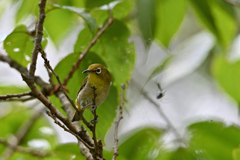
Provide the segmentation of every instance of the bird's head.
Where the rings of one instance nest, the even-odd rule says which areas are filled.
[[[83,71],[82,73],[86,73],[89,74],[90,79],[94,79],[98,80],[100,79],[106,82],[106,83],[110,83],[112,80],[111,74],[110,73],[103,65],[99,64],[91,64],[88,68],[88,69]]]

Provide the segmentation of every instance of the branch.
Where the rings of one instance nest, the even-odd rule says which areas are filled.
[[[78,110],[73,101],[68,95],[64,87],[61,82],[59,77],[55,72],[51,66],[49,62],[45,56],[45,54],[42,54],[42,59],[43,57],[46,66],[55,76],[60,86],[61,90],[67,98],[76,111]],[[43,50],[40,52],[45,53]]]
[[[66,86],[69,80],[73,75],[76,70],[78,69],[81,62],[86,55],[93,46],[97,41],[99,38],[104,32],[113,22],[114,20],[111,10],[110,11],[110,17],[106,25],[100,29],[100,30],[97,34],[93,39],[89,45],[86,49],[86,50],[81,53],[77,62],[75,62],[77,63],[73,65],[71,70],[68,75],[64,80],[63,85],[65,85]]]
[[[43,25],[45,17],[46,17],[45,12],[46,0],[41,0],[39,4],[39,19],[37,24],[36,35],[34,47],[34,49],[32,53],[32,57],[30,67],[29,73],[30,77],[28,78],[34,77],[35,72],[36,68],[37,59],[38,53],[41,49],[41,44],[43,33]]]
[[[31,118],[19,128],[15,135],[15,136],[10,137],[9,142],[11,145],[11,147],[6,149],[2,154],[2,158],[3,157],[6,159],[11,158],[9,157],[13,154],[14,150],[23,139],[26,135],[32,126],[35,122],[40,116],[41,115],[43,110],[45,110],[45,108],[43,108],[35,112]]]
[[[85,141],[80,138],[82,137],[78,137],[80,136],[71,131],[59,122],[54,115],[52,115],[48,110],[47,112],[48,116],[52,118],[56,124],[60,126],[62,128],[67,132],[68,132],[73,135],[80,141],[89,149],[93,150],[95,148],[93,146],[89,146]]]
[[[65,95],[62,92],[58,91],[54,93],[60,100],[63,105],[63,110],[67,113],[68,117],[71,117],[74,113],[74,111]],[[80,127],[78,122],[73,122],[72,124],[76,127],[78,131],[78,135],[87,143],[91,146],[93,146],[94,145],[91,137],[83,126]],[[88,159],[86,160],[94,160],[92,156],[92,154],[88,148],[80,141],[78,141],[78,145],[80,149],[82,154]]]
[[[27,96],[32,96],[32,93],[30,92],[25,92],[27,93],[14,94],[8,95],[10,94],[6,95],[0,96],[0,100],[12,100],[10,99],[14,100],[18,100],[22,97]],[[14,99],[17,98],[19,99]]]
[[[93,139],[95,148],[95,152],[94,157],[96,160],[96,156],[97,156],[99,152],[98,151],[98,145],[96,135],[96,124],[98,120],[98,115],[97,117],[96,110],[97,109],[96,107],[92,112],[94,116],[93,123],[93,128],[91,130],[93,135]],[[96,105],[96,101],[95,103],[97,95],[95,91],[96,91],[97,88],[94,86],[92,86],[93,91],[93,95],[92,102],[93,102],[92,106],[95,107],[95,106],[97,107]]]
[[[0,143],[11,149],[22,153],[26,153],[31,154],[35,156],[42,157],[44,157],[52,155],[52,154],[42,151],[30,149],[31,148],[26,148],[19,146],[15,146],[9,143],[5,140],[2,138],[0,138]]]
[[[18,63],[7,56],[6,56],[1,53],[0,54],[0,61],[4,62],[8,64],[9,64],[9,66],[15,69],[20,73],[26,75],[28,75],[28,70],[24,67],[19,64]],[[43,81],[40,77],[36,76],[35,75],[34,81],[37,84],[41,87],[44,93],[48,93],[52,90],[52,86],[49,84]]]
[[[125,84],[122,84],[122,93],[120,97],[121,99],[121,103],[119,107],[119,117],[117,121],[115,123],[115,127],[114,140],[114,144],[113,148],[114,152],[112,160],[115,160],[118,155],[118,129],[120,122],[123,118],[123,107],[124,103],[123,99],[125,87]]]

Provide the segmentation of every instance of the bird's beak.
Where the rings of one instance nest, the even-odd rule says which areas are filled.
[[[85,70],[81,73],[91,73],[95,72],[95,71],[88,69],[86,70]]]

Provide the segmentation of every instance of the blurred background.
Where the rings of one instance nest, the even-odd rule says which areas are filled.
[[[117,88],[117,97],[116,110],[119,104],[119,96],[121,92],[119,88],[120,83],[124,83],[128,86],[125,96],[124,114],[119,129],[119,159],[223,159],[240,159],[240,128],[239,113],[240,91],[240,47],[239,25],[240,1],[234,0],[203,0],[199,1],[193,0],[124,0],[120,1],[106,0],[99,2],[92,0],[78,1],[50,0],[46,9],[46,18],[44,24],[44,47],[51,65],[59,70],[56,66],[64,66],[69,64],[63,62],[64,58],[72,53],[84,51],[88,43],[81,42],[89,39],[85,28],[92,28],[88,20],[93,17],[101,28],[109,17],[108,10],[112,10],[116,26],[111,30],[117,41],[112,45],[110,37],[104,37],[102,41],[105,45],[108,54],[115,50],[110,47],[119,49],[118,55],[107,59],[104,53],[98,53],[98,43],[90,52],[96,52],[100,56],[114,74],[113,86]],[[15,53],[6,45],[12,35],[20,25],[24,25],[29,32],[34,30],[38,15],[38,0],[0,0],[0,54],[8,55],[13,58]],[[71,144],[77,142],[76,138],[72,136],[53,123],[52,119],[43,114],[40,124],[34,126],[38,133],[34,133],[23,142],[23,146],[53,151],[60,144]],[[24,110],[40,110],[44,106],[36,100],[26,102],[0,102],[0,122],[4,131],[1,136],[6,138],[15,133],[16,129],[20,124],[15,124],[18,118],[13,116]],[[27,90],[27,85],[23,82],[19,73],[12,69],[5,63],[0,63],[0,94],[4,95]],[[117,116],[117,110],[103,136],[105,142],[106,156],[112,152],[114,128],[114,120]],[[48,76],[42,59],[38,58],[36,74],[48,83]],[[23,53],[26,68],[29,64],[31,48],[25,47]],[[116,64],[123,65],[116,67],[111,62],[120,61],[119,56],[125,61]],[[13,160],[24,155],[14,153]],[[0,145],[0,151],[4,153],[5,147]],[[67,153],[74,156],[78,151]],[[156,98],[161,92],[164,97]],[[112,113],[105,110],[103,115]],[[73,99],[76,94],[70,92]],[[89,16],[82,16],[84,11]],[[125,78],[118,78],[123,74]],[[33,37],[27,41],[33,41]],[[126,49],[122,55],[122,49]],[[80,84],[74,88],[80,88]],[[21,45],[30,46],[26,43]],[[105,107],[106,101],[101,108]],[[79,16],[71,12],[76,12]],[[15,47],[14,52],[18,52]]]

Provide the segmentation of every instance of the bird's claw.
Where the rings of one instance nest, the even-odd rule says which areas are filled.
[[[97,105],[96,104],[92,106],[91,109],[92,112],[97,109]]]
[[[94,119],[90,120],[91,125],[92,124],[96,124],[98,122],[98,118],[96,119]]]

